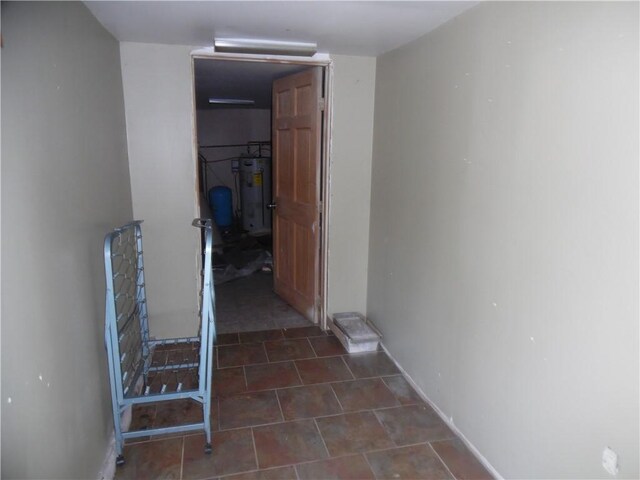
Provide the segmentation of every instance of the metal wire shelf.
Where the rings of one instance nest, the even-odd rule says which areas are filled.
[[[205,453],[211,453],[211,433],[210,418],[213,354],[213,347],[215,339],[215,314],[213,281],[211,268],[212,242],[212,221],[195,219],[193,225],[203,230],[205,239],[204,267],[202,274],[202,288],[200,294],[200,325],[198,336],[155,340],[150,338],[149,333],[142,241],[141,221],[136,221],[114,230],[105,237],[104,250],[106,286],[105,339],[107,351],[118,466],[124,463],[123,448],[125,439],[144,436],[204,430],[206,438]],[[202,404],[204,421],[191,424],[134,431],[121,431],[121,417],[125,410],[133,405],[175,400],[191,399]]]

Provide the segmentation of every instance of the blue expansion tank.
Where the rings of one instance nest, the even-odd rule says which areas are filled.
[[[225,186],[215,186],[209,190],[208,195],[209,204],[212,209],[215,223],[221,228],[227,228],[231,226],[233,221],[232,208],[232,193],[231,189]]]

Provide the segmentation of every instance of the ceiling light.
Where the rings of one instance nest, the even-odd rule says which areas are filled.
[[[238,105],[254,105],[256,100],[246,99],[222,98],[221,98],[209,98],[209,104],[215,104]]]
[[[265,40],[241,39],[220,38],[214,40],[215,52],[231,53],[264,54],[302,56],[313,56],[317,51],[317,43],[292,42]]]

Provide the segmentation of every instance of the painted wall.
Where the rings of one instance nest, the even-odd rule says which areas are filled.
[[[197,110],[197,121],[198,145],[244,144],[250,141],[271,141],[271,109],[217,109],[215,110]],[[218,185],[224,185],[232,189],[233,204],[235,210],[239,204],[234,185],[234,178],[231,168],[231,160],[217,163],[210,163],[208,169],[208,189]],[[246,147],[230,147],[229,148],[201,149],[200,152],[209,160],[228,159],[247,152]]]
[[[388,349],[435,404],[505,478],[606,478],[601,462],[602,448],[609,446],[620,455],[620,478],[638,478],[638,3],[490,2],[484,3],[415,42],[377,58],[368,303],[369,316],[382,328]]]
[[[333,101],[333,123],[331,153],[331,191],[329,221],[328,315],[339,312],[356,311],[366,313],[367,299],[368,246],[371,180],[371,170],[374,102],[376,75],[376,59],[372,57],[363,57],[332,55],[334,66]]]
[[[122,42],[121,53],[134,215],[145,220],[145,261],[151,332],[155,336],[191,335],[197,327],[197,298],[196,294],[198,235],[189,224],[196,213],[196,173],[192,137],[192,78],[190,53],[195,47],[132,43]],[[375,58],[335,56],[335,66],[332,159],[332,200],[329,221],[331,227],[329,243],[330,258],[329,312],[366,309],[367,257],[371,152],[375,67]]]
[[[127,160],[124,109],[118,44],[80,2],[2,3],[2,31],[4,42],[2,53],[2,312],[2,478],[96,478],[105,456],[112,425],[104,340],[104,272],[102,254],[103,237],[110,229],[132,219],[130,185]]]
[[[158,337],[189,336],[196,334],[198,326],[198,280],[199,231],[190,225],[197,215],[196,188],[196,168],[193,137],[191,47],[121,42],[120,47],[124,92],[133,210],[135,218],[144,220],[145,263],[150,330],[152,335]]]
[[[601,464],[601,451],[608,445],[620,455],[620,478],[638,478],[638,217],[638,3],[490,2],[481,4],[415,42],[379,57],[377,65],[369,266],[368,312],[382,329],[387,347],[435,404],[505,478],[607,478]]]

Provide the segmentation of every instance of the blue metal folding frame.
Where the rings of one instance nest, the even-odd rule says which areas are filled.
[[[205,244],[200,313],[199,336],[156,340],[150,338],[145,287],[141,221],[135,221],[114,230],[105,236],[104,251],[106,285],[105,342],[107,351],[118,466],[124,462],[123,449],[124,440],[147,436],[203,430],[206,437],[205,453],[211,453],[211,431],[210,420],[212,384],[213,349],[216,336],[215,329],[215,296],[212,273],[212,227],[211,220],[194,219],[193,226],[203,229]],[[175,400],[191,399],[202,404],[204,421],[183,425],[132,431],[121,431],[121,417],[126,409],[135,405]],[[175,377],[175,381],[167,381],[167,377]]]

